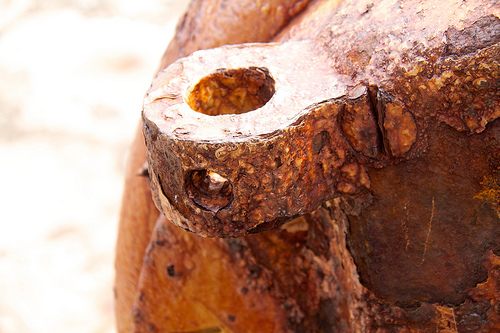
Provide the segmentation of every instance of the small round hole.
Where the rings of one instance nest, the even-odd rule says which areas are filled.
[[[255,110],[265,105],[271,98],[275,91],[275,81],[270,75],[267,68],[253,67],[248,68],[230,69],[220,69],[213,73],[204,77],[195,85],[189,91],[186,101],[192,110],[208,115],[213,116],[225,114],[240,114]]]
[[[189,198],[198,206],[206,210],[217,212],[230,204],[233,198],[232,187],[231,183],[225,178],[214,172],[205,170],[194,170],[187,175],[186,182],[186,192]]]

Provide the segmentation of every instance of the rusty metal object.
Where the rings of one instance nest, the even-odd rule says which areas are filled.
[[[279,44],[232,46],[199,52],[178,61],[157,76],[145,99],[143,120],[155,201],[160,210],[178,226],[205,236],[234,237],[266,230],[315,209],[323,202],[343,193],[353,194],[363,189],[342,180],[342,169],[356,163],[361,179],[351,179],[363,188],[369,183],[364,175],[364,165],[385,166],[421,155],[428,148],[427,129],[440,119],[459,130],[482,132],[487,123],[500,115],[496,78],[500,75],[498,64],[500,47],[493,42],[500,27],[500,20],[495,16],[487,16],[462,31],[462,35],[487,24],[491,33],[482,35],[481,45],[460,45],[466,50],[475,49],[475,57],[456,58],[453,47],[443,43],[424,50],[418,61],[405,59],[416,47],[406,47],[407,40],[386,44],[384,32],[374,38],[381,44],[366,67],[345,76],[341,67],[322,55],[330,51],[308,42]],[[401,59],[399,65],[380,71],[388,60],[386,54],[397,53]],[[406,38],[411,40],[413,35],[424,38],[421,31],[412,31],[410,25],[405,28]],[[196,186],[194,179],[203,174],[205,185]],[[443,35],[452,34],[458,40],[456,28],[448,28]],[[427,30],[428,38],[436,38],[437,28]],[[438,53],[442,55],[431,62],[429,58]],[[328,24],[322,29],[329,32],[333,27]],[[474,101],[463,103],[473,95]],[[398,15],[396,23],[405,18]]]
[[[197,50],[229,44],[264,41],[268,41],[306,7],[309,2],[302,0],[252,1],[239,1],[235,4],[228,6],[225,0],[208,1],[204,0],[193,0],[179,25],[175,36],[164,55],[160,65],[160,71],[180,57],[184,57]],[[138,170],[146,161],[146,153],[142,133],[135,136],[130,152],[121,211],[117,242],[115,291],[117,296],[115,304],[118,332],[130,332],[133,320],[130,315],[143,263],[144,252],[147,247],[157,219],[159,215],[151,198],[148,179],[136,176]],[[247,25],[241,25],[241,19],[243,15]],[[258,24],[261,29],[253,29]],[[218,24],[212,23],[221,18]]]
[[[290,22],[304,10],[311,0],[240,0],[236,2],[224,0],[194,0],[190,5],[185,15],[179,23],[174,37],[168,46],[161,62],[160,69],[163,69],[178,59],[186,56],[197,50],[212,48],[228,44],[238,44],[252,42],[268,42]]]
[[[334,96],[341,96],[338,81],[332,76],[320,77],[328,68],[318,66],[311,62],[312,54],[307,54],[308,44],[290,43],[281,45],[252,45],[220,48],[204,52],[203,58],[194,54],[175,63],[159,75],[145,98],[143,120],[154,197],[158,207],[177,225],[205,236],[234,237],[266,230],[314,209],[334,195],[335,180],[345,162],[345,152],[348,148],[334,119],[340,115],[346,98],[315,104]],[[248,113],[247,104],[252,105],[254,99],[265,105]],[[312,74],[319,79],[312,83],[305,79]],[[200,72],[209,74],[202,78],[198,78]],[[200,91],[200,84],[209,86]],[[196,180],[201,174],[206,179]],[[225,65],[231,70],[219,69]]]
[[[271,44],[242,44],[197,52],[172,64],[157,76],[145,99],[143,118],[153,198],[163,214],[155,224],[135,291],[133,332],[156,331],[273,332],[426,332],[499,332],[500,184],[500,8],[495,1],[382,1],[375,3],[360,1],[313,1],[297,19],[278,33]],[[238,238],[203,238],[176,228],[173,224],[201,235]],[[191,309],[190,313],[172,309]]]

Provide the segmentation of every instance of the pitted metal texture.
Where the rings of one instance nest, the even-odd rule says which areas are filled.
[[[444,122],[458,130],[479,133],[500,114],[498,88],[500,48],[492,39],[483,36],[484,45],[475,45],[473,50],[464,45],[457,51],[449,44],[440,44],[423,52],[412,62],[405,61],[378,72],[373,68],[387,64],[390,53],[396,50],[402,54],[414,51],[405,44],[391,43],[378,50],[362,72],[351,73],[339,67],[318,48],[317,42],[303,41],[278,44],[243,44],[196,52],[174,63],[157,76],[145,98],[143,114],[144,129],[153,194],[157,207],[176,225],[204,236],[236,237],[270,229],[317,208],[325,201],[344,194],[352,195],[366,192],[371,184],[365,170],[366,166],[379,168],[421,156],[428,148],[426,128],[434,121]],[[488,18],[475,25],[489,24],[494,33],[498,18]],[[453,40],[457,40],[457,29],[441,32]],[[457,53],[466,52],[466,56],[456,57]],[[474,28],[465,28],[463,34]]]

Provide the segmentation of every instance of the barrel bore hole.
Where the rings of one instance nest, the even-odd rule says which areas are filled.
[[[199,207],[212,212],[217,212],[230,204],[233,200],[232,185],[227,179],[212,171],[204,170],[194,170],[189,172],[187,176],[185,186],[188,197]]]
[[[269,73],[268,69],[263,67],[248,67],[250,68],[228,69],[220,69],[204,77],[188,91],[186,101],[192,110],[208,115],[213,116],[227,114],[240,114],[255,110],[265,105],[275,93],[275,82]]]

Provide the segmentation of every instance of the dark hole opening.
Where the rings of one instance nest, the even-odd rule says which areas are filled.
[[[186,101],[192,110],[208,115],[213,116],[225,114],[240,114],[255,110],[265,105],[275,93],[275,82],[266,68],[256,67],[248,67],[250,68],[228,69],[220,69],[215,72],[204,77],[193,87],[189,90]]]
[[[217,212],[230,204],[233,200],[232,185],[227,179],[212,171],[204,170],[194,170],[187,175],[186,182],[186,192],[189,198],[199,207],[213,212]]]

